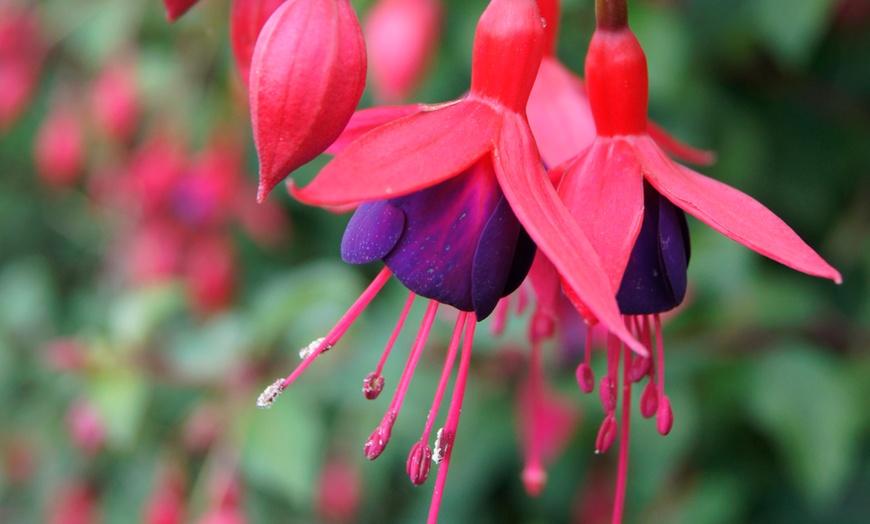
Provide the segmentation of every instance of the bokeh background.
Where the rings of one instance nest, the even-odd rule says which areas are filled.
[[[392,281],[338,345],[325,355],[266,412],[253,405],[263,388],[298,364],[298,349],[327,332],[380,268],[346,266],[337,248],[348,217],[294,203],[279,187],[263,206],[254,204],[257,171],[244,90],[233,65],[228,36],[229,0],[203,0],[173,25],[167,22],[161,1],[0,1],[0,523],[109,523],[423,522],[435,480],[415,489],[404,474],[407,452],[420,435],[449,337],[450,313],[440,315],[385,454],[369,464],[361,447],[382,416],[389,394],[373,402],[360,395],[361,379],[373,369],[405,297],[400,285]],[[649,57],[652,118],[689,144],[717,150],[719,162],[703,171],[756,197],[783,218],[843,274],[843,286],[793,272],[726,239],[693,220],[689,300],[666,324],[667,387],[676,417],[672,435],[659,437],[652,422],[634,418],[626,521],[705,523],[860,523],[870,519],[870,2],[863,0],[636,0],[629,2],[631,24]],[[503,335],[490,335],[492,320],[481,327],[442,511],[442,522],[608,523],[617,453],[595,456],[594,441],[602,416],[597,394],[585,396],[576,387],[577,339],[547,343],[546,366],[554,392],[579,418],[566,447],[551,465],[547,489],[536,499],[524,493],[515,408],[527,365],[526,315],[511,315]],[[437,54],[412,101],[436,102],[455,98],[467,90],[474,28],[484,0],[446,0]],[[569,67],[580,72],[593,21],[593,1],[565,0],[559,54]],[[386,371],[388,393],[396,381],[423,309],[416,306]],[[325,160],[317,160],[297,174],[304,183]],[[361,17],[374,2],[353,0]]]

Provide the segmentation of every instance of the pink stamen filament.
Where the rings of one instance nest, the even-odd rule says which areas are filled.
[[[426,342],[438,308],[439,302],[434,300],[430,300],[423,318],[419,332],[415,341],[393,398],[385,416],[385,422],[389,417],[393,422],[398,415],[406,393],[412,379],[414,371]]]
[[[626,486],[629,452],[631,401],[631,394],[632,384],[629,379],[631,352],[629,347],[625,346],[624,353],[623,372],[622,419],[620,442],[620,449],[618,463],[616,492],[615,495],[613,516],[612,520],[613,524],[620,524],[622,520]]]
[[[498,302],[494,313],[490,331],[494,336],[499,336],[503,334],[510,308],[510,297],[504,297]]]
[[[417,295],[411,292],[400,315],[395,327],[378,363],[375,373],[377,376],[381,376],[382,371],[388,357],[399,335],[416,296]]]
[[[529,433],[530,438],[523,475],[523,480],[527,491],[532,496],[538,495],[544,486],[546,474],[543,467],[541,455],[541,445],[544,437],[543,432],[545,428],[540,418],[544,410],[543,403],[543,372],[541,360],[541,346],[538,342],[532,344],[529,372],[529,381],[528,385],[531,397],[530,401],[531,405],[531,428],[523,428]]]
[[[306,357],[292,373],[286,377],[281,385],[281,390],[287,389],[327,347],[332,347],[343,335],[356,319],[374,298],[390,278],[392,274],[388,267],[384,267],[371,283],[322,341],[312,353]]]
[[[428,441],[430,433],[439,410],[449,380],[450,374],[454,364],[456,355],[460,344],[463,326],[466,322],[467,312],[460,312],[457,318],[453,333],[436,393],[433,399],[433,403],[429,412],[421,439],[424,443]]]
[[[475,315],[471,313],[467,315],[465,334],[462,346],[462,352],[460,364],[445,426],[448,445],[445,455],[439,469],[428,518],[428,524],[436,524],[453,449],[453,444],[458,426],[471,357],[476,321]]]
[[[661,326],[660,315],[655,313],[654,318],[654,322],[656,342],[658,381],[658,385],[660,389],[660,393],[664,395],[664,364],[663,341]]]

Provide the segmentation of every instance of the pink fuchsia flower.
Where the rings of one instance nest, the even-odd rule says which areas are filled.
[[[164,0],[165,13],[169,22],[174,22],[184,14],[200,0]]]
[[[363,22],[365,32],[373,94],[380,103],[392,104],[404,101],[418,84],[433,53],[439,36],[442,10],[439,0],[380,0],[368,12]]]
[[[595,126],[585,84],[582,79],[566,68],[556,55],[556,46],[560,21],[560,0],[538,0],[538,5],[545,20],[545,49],[538,75],[530,95],[526,112],[544,164],[549,167],[554,167],[567,161],[592,143],[596,136]],[[648,122],[648,133],[663,148],[679,158],[695,164],[710,164],[714,159],[713,153],[695,149],[678,141],[653,123]]]
[[[257,39],[263,27],[270,16],[285,0],[233,0],[230,17],[230,37],[233,54],[237,68],[245,86],[248,87],[252,59]]]
[[[55,102],[41,124],[35,139],[33,155],[37,174],[46,183],[57,186],[70,186],[75,184],[84,170],[85,156],[85,140],[84,131],[81,120],[71,103],[64,101]]]
[[[141,111],[134,58],[129,55],[122,55],[107,64],[98,76],[90,90],[90,104],[92,111],[94,124],[99,132],[104,136],[120,142],[126,142],[132,137],[140,120]]]
[[[262,202],[270,190],[291,172],[323,152],[339,135],[356,109],[365,85],[366,64],[365,45],[359,24],[349,0],[286,0],[269,18],[259,35],[253,54],[249,86],[252,123],[255,143],[260,162],[260,185],[257,199]]]
[[[394,272],[412,291],[376,370],[364,379],[363,391],[367,398],[377,398],[385,384],[380,372],[418,292],[430,301],[393,398],[382,421],[364,446],[365,455],[372,460],[384,451],[441,300],[460,309],[436,394],[420,442],[412,448],[407,465],[413,483],[423,483],[429,474],[428,457],[439,466],[429,521],[436,521],[443,492],[467,378],[476,323],[528,271],[531,249],[522,247],[520,225],[560,271],[565,281],[607,327],[623,334],[625,343],[642,352],[646,350],[631,337],[619,314],[612,288],[594,253],[559,199],[538,155],[524,112],[542,54],[544,29],[534,0],[492,0],[480,19],[475,39],[471,90],[466,98],[437,106],[386,109],[370,118],[405,116],[360,134],[359,138],[344,146],[335,158],[305,189],[290,188],[299,200],[316,205],[341,206],[364,201],[349,226],[343,241],[343,256],[354,263],[382,259],[388,264],[331,332],[299,352],[304,361],[289,377],[275,381],[258,399],[258,406],[267,407],[316,357],[333,346]],[[438,430],[433,446],[429,440],[456,358],[460,363],[445,426]],[[415,260],[411,253],[423,247],[427,261]]]
[[[39,21],[33,10],[21,8],[16,2],[0,0],[0,133],[10,127],[26,107],[36,88],[41,68],[46,46],[39,32]]]
[[[641,399],[641,411],[644,416],[656,415],[659,433],[668,434],[674,421],[669,399],[664,393],[664,360],[659,314],[680,304],[686,292],[686,271],[690,256],[685,211],[718,231],[756,251],[799,271],[841,282],[840,274],[800,239],[781,219],[750,197],[722,183],[704,176],[671,161],[649,135],[647,120],[648,83],[645,54],[627,24],[627,10],[624,0],[597,0],[596,5],[597,26],[586,59],[586,80],[597,136],[587,149],[554,170],[553,177],[560,180],[558,193],[589,238],[617,292],[617,300],[627,322],[646,347],[648,356],[632,356],[615,336],[608,339],[607,375],[601,379],[599,392],[606,414],[595,448],[601,453],[611,446],[620,432],[620,459],[613,522],[621,521],[625,487],[632,383],[650,377]],[[578,367],[578,380],[583,391],[590,392],[595,383],[587,361]],[[617,422],[616,407],[622,374],[622,425]]]

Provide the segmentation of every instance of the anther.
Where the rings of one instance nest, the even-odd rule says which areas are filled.
[[[610,375],[603,377],[600,383],[600,390],[599,392],[603,407],[605,412],[611,412],[616,409],[617,399],[616,384],[613,378]]]
[[[362,388],[362,391],[367,399],[372,400],[376,399],[382,391],[385,383],[385,378],[375,372],[371,372],[365,377]]]
[[[408,458],[406,465],[406,470],[412,483],[418,486],[423,484],[427,479],[431,466],[431,462],[433,458],[432,452],[428,445],[424,442],[420,441],[413,446]]]
[[[304,360],[316,352],[321,345],[325,341],[325,337],[321,337],[311,342],[308,346],[307,346],[299,350],[299,354],[300,358]],[[326,343],[321,351],[321,353],[326,351],[332,348],[333,345]]]
[[[594,391],[594,382],[595,380],[593,371],[587,362],[583,362],[576,368],[576,378],[581,391],[588,394]]]
[[[445,457],[452,443],[452,435],[444,428],[440,428],[437,432],[432,457],[432,461],[438,465]]]
[[[259,396],[257,400],[257,407],[263,409],[269,409],[284,389],[284,378],[279,378],[265,389]]]
[[[608,451],[615,441],[618,431],[618,424],[614,415],[611,414],[606,417],[601,426],[596,441],[596,445],[595,454],[602,454]]]
[[[650,418],[656,414],[659,404],[659,392],[657,386],[653,381],[649,381],[642,392],[640,404],[640,412],[644,418]]]
[[[656,423],[658,432],[663,436],[669,434],[673,425],[673,414],[669,398],[662,394],[656,414]]]

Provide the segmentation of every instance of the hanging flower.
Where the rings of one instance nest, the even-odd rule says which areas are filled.
[[[257,39],[263,27],[270,16],[285,0],[233,0],[230,16],[230,38],[234,59],[241,78],[245,86],[248,86],[252,59]]]
[[[413,483],[423,484],[430,472],[430,461],[439,465],[429,522],[436,521],[460,414],[477,320],[489,314],[499,298],[513,290],[526,276],[534,250],[531,240],[546,253],[573,292],[600,321],[641,354],[646,350],[630,335],[619,314],[614,291],[590,247],[559,200],[538,156],[524,112],[543,52],[543,26],[534,0],[492,0],[479,21],[474,47],[471,89],[466,98],[435,106],[422,105],[372,110],[359,119],[334,148],[339,153],[305,189],[289,188],[298,199],[316,205],[341,206],[363,202],[349,225],[342,244],[343,257],[354,264],[383,259],[387,265],[331,332],[299,352],[304,361],[288,378],[275,381],[257,401],[265,408],[320,354],[332,347],[393,274],[412,290],[376,370],[365,378],[362,389],[367,398],[376,398],[384,388],[383,366],[417,294],[430,300],[389,408],[363,449],[370,460],[384,452],[439,305],[445,303],[460,309],[439,384],[421,439],[411,450],[406,469]],[[445,425],[437,431],[434,446],[428,443],[456,358],[460,363]]]
[[[620,460],[613,522],[621,521],[625,485],[632,383],[649,378],[641,398],[641,412],[646,417],[656,416],[658,432],[668,434],[674,421],[668,397],[664,393],[664,358],[659,314],[680,304],[686,292],[686,271],[690,255],[686,211],[737,242],[799,271],[841,282],[840,274],[811,249],[784,222],[752,198],[724,184],[697,173],[670,160],[650,136],[647,121],[648,84],[645,54],[627,24],[627,9],[624,1],[600,0],[596,2],[597,25],[586,59],[586,82],[597,136],[588,148],[550,173],[559,183],[558,192],[599,255],[610,281],[618,290],[617,299],[628,324],[647,349],[648,356],[633,356],[614,336],[607,338],[607,372],[600,382],[599,391],[606,415],[595,446],[599,453],[609,449],[620,433]],[[578,367],[577,377],[582,390],[590,393],[595,385],[588,359]],[[616,406],[622,380],[622,425],[617,421]]]

